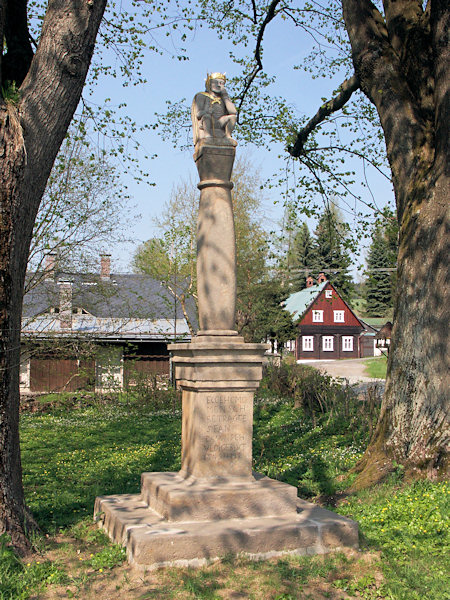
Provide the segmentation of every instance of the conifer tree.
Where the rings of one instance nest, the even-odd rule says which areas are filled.
[[[306,223],[302,222],[295,234],[290,251],[290,257],[289,262],[291,273],[290,281],[292,292],[299,291],[305,287],[305,280],[308,274],[307,270],[312,272],[315,266],[316,266],[314,240]]]
[[[321,271],[325,274],[327,278],[336,288],[344,300],[350,302],[354,289],[351,275],[348,271],[351,264],[351,259],[349,254],[345,247],[346,235],[345,226],[339,216],[337,209],[329,207],[321,214],[315,233],[316,238],[314,244],[312,266],[313,264],[313,273],[316,277]]]
[[[397,222],[391,211],[385,215],[383,220],[375,224],[372,240],[367,259],[368,275],[365,287],[366,307],[366,311],[369,316],[380,317],[385,316],[388,311],[393,308],[396,279],[396,272],[381,270],[379,269],[390,269],[395,268],[397,257],[397,239],[398,227]]]
[[[240,332],[248,342],[257,342],[266,341],[271,343],[273,351],[277,341],[278,349],[281,349],[288,340],[293,339],[296,335],[296,327],[293,322],[290,313],[283,308],[282,301],[286,299],[286,292],[280,281],[277,277],[269,277],[252,286],[252,311],[249,315],[244,327],[243,327]]]

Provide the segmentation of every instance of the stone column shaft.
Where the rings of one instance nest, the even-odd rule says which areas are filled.
[[[197,234],[197,283],[200,335],[235,335],[236,287],[236,248],[233,210],[231,192],[233,185],[230,180],[235,156],[235,147],[228,144],[222,145],[215,139],[213,143],[204,141],[198,143],[194,156],[200,179],[198,186],[200,190],[200,197]]]
[[[234,222],[230,182],[207,182],[198,184],[201,191],[199,210],[197,236],[197,286],[199,313],[199,323],[201,331],[231,331],[235,329],[236,291],[236,256]]]

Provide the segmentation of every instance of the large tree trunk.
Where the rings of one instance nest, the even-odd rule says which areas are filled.
[[[5,102],[0,98],[0,423],[0,534],[7,532],[18,550],[24,552],[28,548],[26,516],[23,491],[18,428],[19,414],[19,369],[22,298],[29,248],[35,219],[43,192],[54,161],[79,101],[92,55],[98,29],[107,0],[49,0],[38,48],[19,90],[20,98]],[[0,2],[0,34],[5,21],[2,17],[6,2]],[[14,63],[9,63],[10,74]],[[4,35],[11,35],[15,32],[8,31]],[[22,82],[22,75],[16,80]]]
[[[449,170],[450,160],[448,146],[449,96],[449,54],[447,34],[450,10],[443,0],[432,1],[424,12],[420,1],[402,0],[384,0],[385,20],[369,0],[343,0],[344,17],[352,48],[354,65],[362,90],[376,106],[384,132],[388,159],[391,166],[400,228],[398,267],[398,289],[395,307],[393,332],[384,400],[375,434],[359,466],[361,472],[354,487],[366,486],[382,478],[390,469],[394,461],[402,463],[409,472],[435,477],[448,468],[449,416],[449,353],[448,330],[450,301],[448,280],[449,190]]]
[[[380,416],[374,436],[358,468],[361,472],[355,483],[355,488],[364,487],[382,479],[392,468],[394,462],[404,465],[409,475],[433,478],[446,476],[448,471],[449,415],[449,355],[448,325],[450,320],[450,301],[448,292],[449,220],[449,193],[448,176],[436,174],[434,168],[427,178],[415,183],[417,194],[409,215],[401,225],[398,265],[398,288],[394,316],[394,324],[385,393]]]
[[[21,292],[20,281],[14,277],[11,261],[13,238],[13,212],[18,200],[17,184],[23,174],[25,162],[25,150],[17,111],[14,107],[3,104],[0,108],[0,130],[2,134],[0,140],[1,169],[0,174],[0,403],[0,447],[2,451],[0,455],[0,531],[10,533],[14,546],[23,551],[27,547],[27,542],[24,534],[25,514],[22,481],[22,473],[19,448],[18,411],[19,401],[18,368],[14,368],[20,361],[20,336]]]

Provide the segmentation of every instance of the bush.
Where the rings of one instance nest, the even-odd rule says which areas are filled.
[[[319,415],[340,416],[348,424],[355,426],[355,421],[364,422],[370,434],[377,419],[381,402],[381,389],[376,385],[368,387],[363,394],[358,394],[356,388],[322,373],[310,366],[283,361],[280,366],[268,365],[264,367],[263,376],[256,400],[260,402],[268,398],[290,398],[295,408],[301,408],[306,415],[311,418],[315,427]]]
[[[181,408],[181,393],[168,385],[165,390],[160,388],[156,377],[152,378],[142,378],[134,385],[123,390],[113,390],[101,393],[85,391],[67,392],[42,394],[34,396],[21,397],[20,412],[45,414],[60,411],[66,413],[74,409],[82,409],[90,407],[100,409],[113,406],[141,407],[145,406],[150,411],[170,411],[174,413]]]

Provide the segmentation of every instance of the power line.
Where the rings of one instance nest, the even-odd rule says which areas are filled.
[[[363,271],[367,273],[370,272],[393,272],[397,271],[397,267],[393,267],[389,268],[368,268]],[[340,272],[346,272],[349,270],[346,268],[339,268],[331,269],[324,267],[321,272],[337,273]],[[308,274],[312,272],[312,269],[294,269],[290,268],[289,271],[295,273],[303,273]]]

